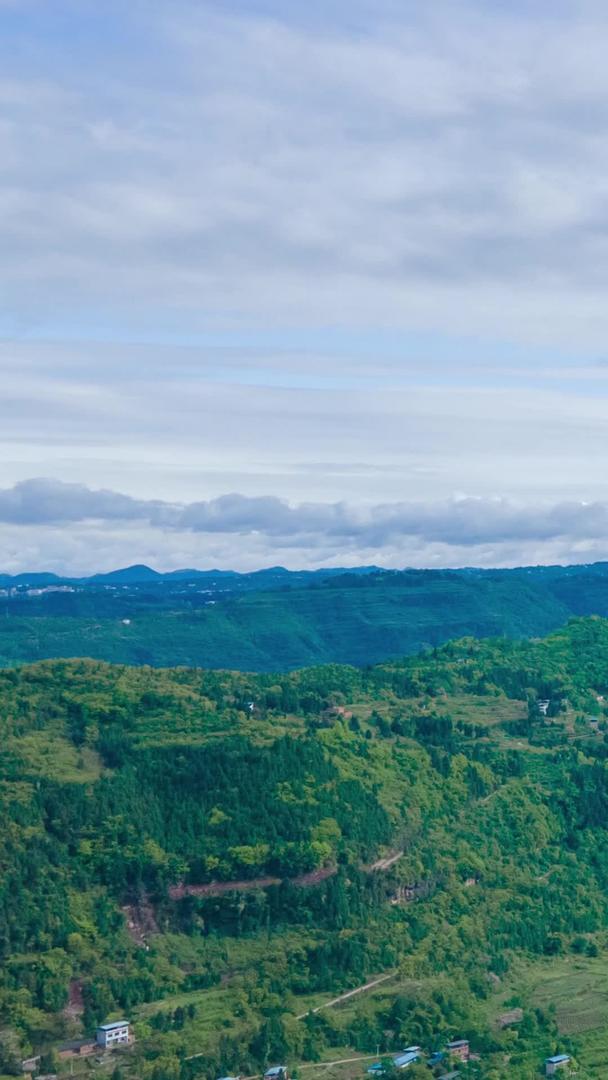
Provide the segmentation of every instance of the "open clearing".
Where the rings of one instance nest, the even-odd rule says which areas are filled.
[[[608,1040],[608,955],[591,958],[570,955],[516,967],[501,989],[491,1000],[491,1020],[495,1021],[515,994],[524,1005],[546,1008],[555,1007],[556,1021],[561,1034],[576,1037],[580,1047],[578,1060],[585,1076],[605,1076],[605,1057]]]
[[[515,994],[521,998],[522,1004],[547,1009],[553,1005],[555,1009],[556,1020],[561,1034],[572,1035],[594,1030],[608,1026],[608,957],[593,958],[570,955],[515,968],[512,975],[492,1002],[492,1009],[497,1016],[505,1010],[507,1001]]]

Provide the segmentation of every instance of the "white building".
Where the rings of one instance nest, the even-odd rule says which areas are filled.
[[[559,1054],[546,1059],[545,1066],[546,1075],[549,1076],[553,1075],[563,1068],[565,1068],[570,1062],[570,1056],[566,1054]]]
[[[98,1045],[106,1049],[110,1049],[118,1045],[127,1044],[129,1041],[129,1021],[121,1020],[105,1024],[98,1027],[96,1034],[96,1041]]]

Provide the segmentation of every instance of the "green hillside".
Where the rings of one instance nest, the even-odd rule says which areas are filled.
[[[474,575],[429,571],[365,576],[346,575],[313,587],[254,592],[193,607],[191,597],[170,595],[150,602],[138,593],[127,597],[89,594],[73,597],[51,596],[48,602],[23,602],[16,608],[7,604],[0,620],[0,666],[57,657],[85,656],[110,662],[162,666],[180,665],[264,671],[289,670],[308,665],[336,662],[363,665],[414,652],[460,636],[540,636],[563,624],[572,613],[569,605],[555,596],[547,584],[515,575]],[[575,613],[596,613],[590,599],[590,608]]]
[[[0,672],[2,834],[0,838],[0,1068],[10,1075],[29,1052],[41,1052],[50,1068],[61,1040],[92,1032],[96,1023],[124,1013],[134,1022],[137,1042],[118,1070],[137,1080],[177,1080],[255,1073],[283,1059],[305,1073],[314,1062],[389,1053],[416,1043],[428,1054],[454,1037],[467,1037],[481,1060],[463,1068],[461,1076],[537,1078],[545,1055],[561,1050],[571,1055],[579,1077],[603,1077],[602,1047],[608,1037],[608,742],[608,621],[586,618],[539,642],[465,639],[428,654],[365,669],[332,665],[279,675],[113,666],[93,661],[54,661]],[[369,991],[310,1015],[340,993],[372,980]],[[349,1076],[363,1076],[363,1061],[345,1067]],[[514,1024],[500,1027],[499,1017],[516,1009]],[[421,1063],[410,1075],[434,1075]]]

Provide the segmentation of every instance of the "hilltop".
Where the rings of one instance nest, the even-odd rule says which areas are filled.
[[[56,660],[0,672],[2,839],[0,897],[0,1066],[9,1069],[20,1054],[52,1051],[64,1038],[90,1032],[97,1022],[125,1012],[134,1022],[137,1039],[132,1075],[154,1080],[256,1072],[269,1061],[311,1062],[419,1044],[432,1051],[451,1037],[466,1037],[481,1056],[477,1076],[523,1080],[536,1075],[544,1056],[564,1048],[577,1059],[580,1077],[600,1076],[608,1016],[600,992],[574,1016],[567,992],[568,962],[599,987],[608,955],[608,743],[608,621],[582,618],[539,642],[463,639],[429,653],[364,669],[334,665],[279,675],[138,668],[86,660]],[[310,1009],[370,980],[376,984],[368,993],[299,1021]],[[502,1030],[497,1019],[516,1005],[524,1019]]]

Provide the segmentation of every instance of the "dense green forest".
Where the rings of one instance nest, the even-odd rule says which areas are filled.
[[[294,1065],[366,1054],[389,1054],[417,1042],[431,1053],[453,1037],[467,1037],[480,1059],[460,1071],[489,1079],[536,1077],[547,1053],[569,1052],[581,1077],[601,1077],[608,1022],[605,981],[608,971],[608,621],[580,618],[542,641],[465,640],[368,669],[333,665],[279,675],[117,666],[92,660],[52,661],[0,671],[2,833],[0,837],[0,1072],[17,1074],[20,1059],[35,1051],[50,1062],[61,1040],[92,1031],[98,1022],[125,1013],[134,1021],[138,1043],[121,1068],[136,1080],[180,1080],[254,1072],[280,1060]],[[342,1006],[310,1012],[339,993],[386,974],[390,979]],[[581,980],[597,988],[577,1013],[575,989]],[[501,1027],[498,1018],[515,1010],[518,1019]],[[433,1075],[421,1064],[410,1075]]]
[[[86,656],[115,663],[198,666],[239,670],[285,671],[308,665],[342,662],[361,666],[420,651],[462,636],[487,637],[503,635],[513,638],[541,636],[565,624],[572,615],[608,615],[608,567],[600,564],[588,567],[541,567],[509,571],[418,571],[304,575],[276,570],[247,575],[201,576],[192,580],[170,576],[135,581],[112,578],[111,584],[74,585],[74,592],[54,592],[31,595],[23,584],[0,600],[0,666],[49,658]]]

